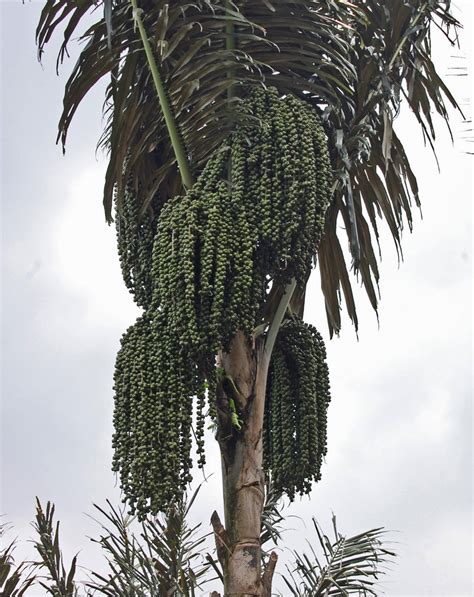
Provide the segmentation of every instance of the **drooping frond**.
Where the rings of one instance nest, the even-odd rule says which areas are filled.
[[[379,232],[378,221],[385,220],[400,257],[402,251],[400,234],[404,227],[412,228],[412,205],[420,206],[417,181],[404,147],[395,130],[394,122],[404,99],[416,117],[426,141],[434,148],[435,130],[432,113],[437,113],[449,124],[448,104],[459,110],[458,104],[438,74],[431,58],[431,29],[436,26],[442,30],[452,45],[456,42],[456,29],[460,25],[450,13],[450,2],[433,0],[428,2],[395,0],[388,3],[371,0],[355,2],[363,15],[351,29],[341,29],[340,34],[350,40],[351,52],[349,58],[357,73],[350,92],[341,106],[327,105],[325,113],[337,183],[332,205],[327,215],[325,236],[318,250],[321,283],[325,298],[330,332],[338,332],[341,326],[340,305],[343,295],[347,311],[357,329],[357,313],[346,263],[337,230],[343,225],[346,233],[355,273],[359,275],[373,308],[377,310],[379,273],[377,261]]]
[[[311,93],[324,103],[341,101],[355,72],[347,58],[348,42],[333,35],[334,21],[326,4],[301,2],[239,3],[226,10],[223,2],[199,1],[192,3],[181,0],[176,2],[141,2],[142,17],[158,62],[192,166],[197,175],[236,123],[242,119],[238,98],[227,93],[231,85],[266,83],[277,86],[280,91],[297,94]],[[110,154],[104,193],[104,203],[107,220],[111,218],[113,189],[117,184],[118,200],[121,205],[126,180],[131,176],[144,209],[158,192],[164,199],[179,194],[182,188],[174,157],[138,35],[135,30],[129,0],[117,0],[111,4],[111,15],[100,18],[81,35],[80,40],[86,44],[66,86],[63,112],[59,125],[59,139],[65,144],[69,127],[76,110],[86,93],[105,75],[110,75],[105,104],[107,123],[101,142]],[[96,1],[82,0],[73,11],[68,0],[48,0],[36,32],[40,54],[56,28],[64,27],[64,41],[58,57],[59,63],[65,58],[67,46],[81,18],[90,10],[98,10]],[[229,20],[233,24],[237,41],[235,50],[226,48],[226,24]],[[109,42],[107,20],[112,24],[111,48]]]
[[[58,137],[64,145],[72,118],[86,93],[105,75],[110,75],[104,106],[107,122],[100,144],[110,153],[104,192],[104,204],[107,220],[111,219],[113,189],[117,187],[118,203],[121,204],[126,183],[131,179],[140,194],[142,209],[148,206],[157,192],[164,200],[175,195],[183,189],[148,66],[134,22],[130,0],[117,0],[111,4],[111,14],[98,19],[79,38],[85,45],[66,85],[63,112],[60,120]],[[191,163],[198,172],[229,132],[229,123],[227,89],[237,80],[244,80],[258,68],[243,51],[226,51],[224,9],[223,4],[201,1],[191,3],[182,1],[175,2],[141,2],[142,18],[160,69]],[[37,37],[40,54],[56,27],[64,27],[64,41],[57,60],[62,61],[79,20],[90,10],[97,9],[94,0],[82,0],[73,11],[69,0],[51,0],[46,3],[37,31]],[[240,13],[235,12],[227,17],[245,27],[246,31],[253,32]],[[112,24],[111,37],[107,20]],[[227,76],[232,66],[233,77]]]
[[[378,303],[378,226],[384,219],[401,255],[400,233],[405,226],[412,227],[412,205],[420,204],[416,178],[394,124],[403,99],[409,104],[428,143],[433,144],[435,131],[432,113],[436,112],[448,123],[448,104],[457,108],[457,103],[438,74],[431,58],[431,28],[439,27],[451,43],[455,43],[458,23],[450,11],[450,0],[394,0],[388,3],[377,0],[336,1],[332,0],[268,0],[264,2],[207,0],[173,2],[140,0],[141,13],[195,176],[201,172],[205,164],[243,116],[238,87],[265,84],[277,88],[279,93],[299,96],[322,112],[329,141],[336,178],[335,189],[318,258],[330,332],[340,331],[342,301],[357,329],[357,311],[351,285],[351,268],[359,277],[375,310]],[[47,0],[36,32],[40,54],[57,28],[65,33],[57,62],[62,61],[82,19],[92,11],[98,18],[79,38],[85,45],[66,86],[63,112],[59,125],[59,137],[64,144],[72,117],[84,96],[104,76],[110,77],[105,102],[106,126],[100,143],[110,153],[104,191],[105,216],[111,221],[114,187],[120,210],[127,183],[135,190],[140,211],[150,217],[169,198],[183,192],[180,177],[128,0],[78,0]],[[294,310],[301,315],[304,299],[304,283],[296,293]],[[340,231],[344,227],[353,264],[347,263]],[[233,32],[233,44],[227,44],[229,23]]]

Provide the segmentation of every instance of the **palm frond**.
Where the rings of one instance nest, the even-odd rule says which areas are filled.
[[[282,577],[292,595],[300,597],[324,597],[332,595],[342,596],[354,594],[361,595],[377,595],[376,588],[380,575],[384,573],[383,566],[397,554],[385,549],[381,540],[385,532],[381,527],[347,538],[341,535],[337,530],[335,516],[333,522],[335,538],[332,542],[322,531],[314,518],[312,519],[322,553],[318,559],[316,551],[310,543],[310,555],[303,553],[294,552],[295,562],[291,568],[287,566],[288,575]]]
[[[458,104],[438,74],[431,58],[431,29],[436,26],[442,30],[451,44],[456,44],[459,22],[450,14],[450,1],[433,1],[427,2],[396,0],[389,3],[370,0],[356,3],[362,15],[350,30],[340,30],[350,39],[351,51],[349,59],[355,68],[357,75],[346,100],[340,107],[328,104],[324,115],[331,146],[336,176],[336,185],[333,202],[326,221],[325,236],[319,250],[321,284],[325,296],[328,321],[331,335],[340,331],[342,296],[349,316],[357,329],[358,322],[356,307],[348,274],[350,267],[345,261],[338,232],[343,223],[352,259],[352,268],[361,281],[373,308],[377,311],[379,274],[377,262],[379,230],[376,222],[385,220],[400,259],[402,255],[401,232],[406,225],[411,231],[413,222],[412,205],[419,207],[420,203],[417,181],[404,147],[395,130],[395,121],[404,99],[415,116],[426,141],[434,150],[435,130],[432,113],[436,113],[449,125],[448,104],[459,110]]]
[[[104,192],[104,204],[107,220],[111,218],[113,190],[116,185],[120,204],[125,182],[131,176],[139,187],[144,210],[157,193],[165,199],[178,193],[183,189],[140,40],[135,30],[130,0],[115,0],[108,12],[107,21],[112,22],[113,32],[110,49],[110,29],[104,16],[91,25],[79,38],[85,45],[66,85],[63,111],[59,124],[59,139],[65,144],[70,123],[80,103],[89,90],[105,75],[110,75],[110,82],[106,90],[105,109],[107,124],[100,143],[110,154]],[[227,51],[225,45],[225,23],[229,19],[242,29],[238,37],[253,36],[255,29],[240,12],[225,13],[223,4],[201,0],[191,3],[182,0],[175,3],[141,1],[142,18],[160,69],[185,145],[195,170],[199,171],[228,134],[235,117],[228,108],[227,90],[237,82],[246,80],[253,75],[257,78],[258,65],[242,50]],[[40,54],[56,28],[64,27],[64,40],[58,59],[62,62],[78,19],[97,5],[91,0],[86,0],[73,12],[67,0],[55,0],[46,3],[37,30],[37,38]],[[227,76],[231,68],[233,77]]]
[[[271,479],[267,479],[266,486],[265,500],[261,522],[261,535],[260,539],[262,547],[270,541],[276,545],[281,539],[282,533],[282,522],[287,519],[281,514],[283,494],[275,489],[271,482]]]
[[[15,542],[14,540],[0,551],[0,594],[4,597],[22,597],[35,581],[35,577],[32,571],[26,562],[21,562],[19,565],[15,564],[13,553],[15,548]],[[3,537],[7,529],[7,525],[0,522],[0,538]]]
[[[160,68],[190,160],[197,174],[210,156],[222,143],[236,122],[242,119],[237,96],[228,96],[228,89],[242,84],[249,85],[265,81],[278,87],[282,93],[311,94],[324,103],[340,101],[355,73],[347,58],[348,42],[333,35],[333,27],[337,25],[325,3],[276,0],[272,3],[237,2],[232,10],[226,10],[224,3],[200,0],[192,3],[182,0],[173,3],[141,1],[143,20]],[[104,15],[78,38],[85,45],[66,85],[63,111],[59,124],[59,139],[65,144],[70,124],[79,104],[90,89],[105,75],[110,75],[105,104],[107,124],[100,143],[110,154],[104,192],[104,204],[107,220],[111,218],[113,189],[116,185],[120,205],[125,183],[131,177],[140,193],[143,212],[157,193],[164,200],[180,192],[182,187],[149,72],[133,22],[129,0],[118,0],[106,4]],[[36,32],[40,56],[57,27],[64,27],[64,40],[57,59],[60,63],[67,54],[67,46],[82,17],[98,5],[92,0],[82,0],[74,11],[67,0],[49,0],[45,6]],[[226,23],[230,20],[236,33],[237,48],[226,49]],[[353,9],[344,8],[352,20]]]
[[[109,571],[107,577],[92,571],[92,578],[88,585],[94,592],[112,597],[137,597],[145,595],[169,595],[175,597],[193,597],[202,584],[209,580],[208,573],[210,566],[205,557],[205,545],[208,535],[199,533],[200,524],[190,528],[186,521],[186,517],[199,489],[188,501],[184,500],[175,503],[165,515],[144,520],[136,531],[132,530],[135,520],[108,502],[108,510],[95,506],[106,522],[101,524],[102,532],[100,538],[94,541],[100,545],[108,561]]]
[[[73,557],[69,571],[67,573],[64,565],[63,556],[60,548],[59,535],[59,521],[54,525],[55,506],[48,501],[45,511],[37,497],[36,513],[35,522],[33,526],[39,537],[34,543],[35,548],[38,553],[40,558],[34,565],[40,569],[45,570],[45,574],[39,583],[48,593],[54,597],[76,597],[78,594],[78,589],[75,582],[77,556]]]
[[[238,0],[231,4],[213,0],[139,1],[143,19],[195,177],[212,154],[221,146],[236,123],[242,119],[238,91],[240,87],[267,84],[305,99],[322,113],[329,140],[335,175],[334,194],[318,256],[330,334],[340,332],[342,304],[357,329],[358,321],[350,274],[352,269],[362,283],[373,308],[377,311],[379,274],[379,222],[385,221],[401,258],[401,231],[413,223],[412,205],[419,206],[418,185],[407,154],[396,131],[396,117],[404,100],[414,114],[424,138],[434,149],[435,129],[433,111],[449,125],[448,106],[460,107],[437,72],[431,57],[431,28],[441,28],[450,44],[456,43],[457,20],[452,16],[450,0],[355,0],[351,2],[328,0],[268,0],[261,2]],[[66,86],[58,139],[65,145],[71,120],[85,95],[104,76],[109,77],[104,107],[106,125],[100,144],[110,154],[104,189],[104,207],[107,220],[111,222],[114,190],[119,210],[127,183],[135,189],[143,217],[154,217],[165,201],[183,190],[179,173],[128,0],[77,0],[46,0],[36,33],[40,56],[53,34],[60,28],[65,38],[58,55],[58,65],[67,55],[67,48],[85,16],[96,10],[97,20],[79,35],[84,46]],[[235,37],[235,48],[226,46],[226,24],[231,24]],[[296,293],[294,308],[301,313],[304,302],[304,287]],[[344,242],[348,242],[351,264],[344,258]],[[343,223],[347,240],[340,238]]]

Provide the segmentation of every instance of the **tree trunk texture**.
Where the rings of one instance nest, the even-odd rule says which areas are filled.
[[[262,342],[258,341],[253,345],[240,331],[232,341],[228,353],[220,354],[220,366],[223,372],[218,391],[218,418],[219,426],[218,439],[221,451],[225,520],[225,529],[215,511],[211,520],[215,532],[218,558],[224,570],[224,597],[270,597],[273,573],[277,559],[276,554],[272,554],[266,569],[262,570],[260,535],[265,495],[265,481],[263,467],[262,433],[266,383],[269,361]],[[240,430],[232,422],[229,400],[233,400],[242,426]]]

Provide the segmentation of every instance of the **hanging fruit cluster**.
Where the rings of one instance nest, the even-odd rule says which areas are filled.
[[[330,196],[331,172],[324,131],[314,110],[299,99],[288,96],[281,98],[276,90],[256,88],[245,102],[243,108],[259,125],[241,127],[233,134],[228,144],[212,157],[195,185],[185,196],[169,201],[160,213],[153,255],[153,276],[156,302],[168,310],[168,320],[172,333],[179,335],[182,345],[199,352],[207,351],[214,354],[232,338],[238,329],[250,333],[257,323],[270,281],[304,280],[308,272],[324,226],[324,215]],[[228,180],[229,164],[232,173]]]
[[[274,88],[254,90],[246,106],[252,116],[260,122],[258,139],[253,131],[243,131],[238,134],[239,148],[236,152],[240,157],[241,165],[238,197],[247,202],[250,215],[249,226],[257,232],[256,240],[257,258],[254,265],[262,275],[286,282],[292,279],[304,280],[309,270],[323,231],[325,214],[331,195],[332,174],[327,145],[327,139],[319,119],[314,110],[302,100],[289,95],[282,98]]]
[[[120,472],[122,489],[132,509],[141,515],[161,510],[183,490],[190,478],[193,402],[197,401],[196,435],[200,465],[204,463],[203,444],[205,397],[206,392],[211,412],[215,409],[215,356],[220,349],[225,348],[239,329],[248,334],[261,322],[263,305],[271,283],[306,279],[322,233],[325,212],[330,197],[331,171],[325,134],[315,111],[303,101],[290,96],[280,97],[275,89],[256,88],[241,102],[245,117],[225,144],[211,158],[193,187],[184,196],[171,199],[160,209],[156,220],[140,220],[134,194],[128,189],[119,216],[119,250],[125,283],[146,312],[124,336],[116,364],[115,383],[115,401],[114,470]],[[305,474],[314,476],[313,468],[305,467]]]
[[[328,370],[326,362],[326,352],[323,340],[315,328],[299,319],[285,319],[279,331],[272,356],[267,384],[263,440],[264,446],[264,467],[271,475],[273,484],[276,489],[287,494],[292,501],[297,493],[310,493],[312,481],[318,481],[321,475],[320,471],[323,457],[326,453],[327,421],[327,410],[330,399]]]
[[[151,205],[145,214],[141,214],[137,199],[138,193],[129,180],[125,188],[122,205],[116,207],[115,222],[116,228],[118,253],[123,279],[127,288],[133,296],[136,303],[145,309],[149,307],[151,300],[153,283],[151,278],[152,270],[151,264],[152,258],[152,250],[156,229],[156,201]]]
[[[121,486],[132,512],[137,511],[141,518],[149,511],[156,513],[179,496],[184,490],[190,480],[193,408],[192,396],[196,397],[197,407],[196,432],[198,443],[199,464],[204,464],[203,439],[204,425],[205,379],[199,369],[187,360],[184,354],[176,351],[164,334],[165,329],[163,313],[145,314],[124,333],[117,357],[114,379],[115,400],[113,445],[114,451],[113,470],[120,474]]]
[[[230,155],[234,156],[234,149],[224,149],[209,161],[194,187],[183,197],[174,198],[167,203],[160,214],[153,252],[154,303],[163,307],[167,316],[168,334],[178,339],[180,349],[197,358],[201,354],[215,355],[219,349],[227,344],[238,329],[249,332],[253,329],[265,292],[264,281],[256,276],[254,269],[256,232],[249,227],[246,205],[236,197],[236,187],[230,189],[226,177]],[[233,184],[239,167],[237,161],[233,159]]]

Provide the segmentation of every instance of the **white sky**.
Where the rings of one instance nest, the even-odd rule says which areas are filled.
[[[97,535],[97,527],[84,513],[93,513],[92,502],[120,501],[110,466],[111,456],[113,363],[121,334],[138,314],[121,280],[115,249],[115,231],[104,224],[101,200],[105,160],[94,153],[101,126],[102,91],[96,90],[80,109],[71,130],[66,157],[54,143],[65,77],[55,77],[53,48],[48,50],[43,70],[36,62],[34,29],[42,2],[1,1],[1,48],[2,329],[1,508],[22,541],[31,538],[35,496],[55,502],[62,529],[62,541],[67,557],[80,550],[79,563],[87,567],[100,567],[98,552],[85,535]],[[380,526],[396,531],[390,535],[400,556],[382,584],[385,595],[422,596],[468,596],[473,594],[471,558],[472,520],[472,358],[471,333],[472,303],[472,160],[465,152],[472,144],[463,139],[469,127],[454,115],[455,147],[441,126],[438,145],[441,175],[410,119],[403,118],[400,129],[420,180],[423,220],[416,215],[414,235],[404,234],[404,263],[398,268],[394,246],[387,240],[382,245],[380,329],[363,292],[359,292],[360,341],[346,319],[340,338],[329,341],[317,273],[312,279],[306,317],[326,337],[333,395],[329,413],[329,451],[322,478],[309,499],[293,504],[285,512],[303,517],[308,529],[297,519],[290,519],[285,545],[302,550],[313,514],[329,533],[331,512],[336,512],[340,531],[349,534]],[[192,515],[206,527],[213,508],[221,509],[219,456],[211,438],[206,473],[216,472],[203,488]],[[457,1],[464,12],[463,53],[437,46],[437,59],[442,75],[453,65],[472,63],[472,2]],[[447,78],[462,102],[472,96],[469,77]],[[18,546],[18,556],[32,555],[30,544]]]

